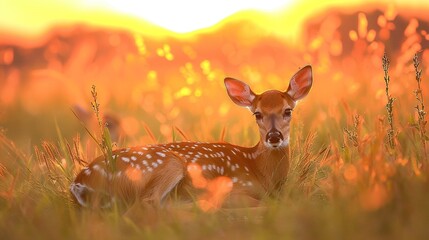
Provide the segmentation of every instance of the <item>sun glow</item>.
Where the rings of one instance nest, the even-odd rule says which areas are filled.
[[[100,154],[97,139],[101,140],[100,121],[107,123],[114,149],[157,143],[190,141],[227,142],[243,146],[254,146],[260,138],[257,125],[247,110],[234,106],[225,90],[223,79],[228,76],[243,80],[257,93],[270,89],[285,90],[290,78],[300,67],[310,64],[313,68],[315,81],[310,95],[296,108],[291,133],[291,163],[284,196],[308,206],[307,202],[319,199],[335,207],[340,202],[352,206],[360,215],[351,215],[346,211],[351,220],[402,205],[417,206],[429,201],[429,190],[425,197],[418,190],[429,184],[427,173],[429,162],[422,158],[429,151],[422,125],[419,99],[429,91],[429,27],[429,0],[309,0],[271,1],[211,0],[154,1],[150,3],[126,0],[0,0],[0,157],[0,190],[0,202],[12,207],[0,221],[0,232],[2,220],[17,219],[15,212],[38,213],[30,208],[38,202],[25,200],[25,196],[33,196],[33,188],[43,205],[47,205],[46,199],[63,202],[71,175]],[[233,177],[240,169],[225,171],[189,163],[186,173],[196,191],[195,204],[204,211],[215,211],[222,207],[224,202],[253,203],[252,199],[243,199],[230,194],[233,188],[246,185]],[[390,117],[386,114],[386,94],[396,98],[393,106],[396,150],[385,144]],[[120,175],[137,185],[145,179],[136,163]],[[389,54],[391,83],[387,94],[382,61],[384,53]],[[91,86],[97,86],[100,108],[99,117],[91,110]],[[318,218],[326,219],[343,210],[342,206],[326,214]],[[72,230],[82,237],[82,226],[77,222]],[[180,210],[185,223],[195,222]],[[426,215],[418,215],[412,223],[419,224]],[[47,217],[24,214],[20,219]],[[415,81],[420,71],[422,80],[420,89]],[[151,191],[155,189],[156,179],[147,183]],[[40,193],[39,182],[47,185],[46,191]],[[68,213],[71,205],[63,204],[65,208],[58,213]],[[263,211],[251,215],[264,216],[266,208],[255,208]],[[234,215],[222,209],[221,217]],[[394,234],[397,224],[394,220],[390,227]],[[68,216],[61,229],[71,224]],[[147,223],[134,222],[146,230]],[[154,218],[164,219],[163,215],[153,214]],[[18,226],[17,235],[22,236],[22,228]],[[142,214],[145,221],[156,222]],[[48,227],[52,225],[49,221],[40,223]],[[417,201],[409,202],[414,193]],[[411,197],[402,203],[403,195]],[[174,202],[177,191],[170,195]],[[259,218],[248,222],[259,223]],[[285,217],[291,215],[281,210]]]
[[[11,33],[17,36],[21,36],[22,41],[27,41],[26,36],[46,36],[52,27],[77,24],[122,29],[157,37],[172,35],[179,36],[192,36],[201,31],[212,31],[221,24],[218,23],[239,20],[251,21],[266,30],[267,33],[272,33],[293,41],[300,32],[303,22],[315,13],[338,7],[355,6],[364,6],[361,0],[352,0],[348,1],[336,0],[321,1],[317,0],[274,0],[270,1],[258,0],[225,0],[211,1],[189,0],[175,1],[161,0],[157,1],[117,0],[16,0],[12,1],[1,1],[0,6],[0,41],[5,42],[10,37]],[[394,2],[379,0],[366,0],[365,6],[370,6],[371,3],[378,4],[383,3],[398,6],[405,5],[411,7],[429,5],[429,2],[423,2],[419,0],[399,0]],[[32,41],[42,40],[37,38]]]
[[[287,7],[295,1],[293,0],[274,0],[270,1],[258,0],[236,0],[232,1],[228,0],[209,1],[193,0],[172,1],[170,0],[148,1],[143,1],[127,0],[123,1],[111,0],[92,0],[84,3],[91,7],[98,7],[107,9],[144,19],[160,26],[178,33],[184,33],[204,28],[210,27],[226,17],[235,13],[241,10],[254,9],[264,11],[274,11],[278,9]]]
[[[271,12],[288,7],[296,0],[275,0],[271,1],[255,0],[238,0],[230,1],[226,0],[212,1],[186,0],[180,1],[158,0],[160,1],[112,0],[64,0],[60,1],[52,0],[18,0],[1,2],[0,11],[0,28],[16,32],[29,34],[42,32],[56,25],[75,23],[82,23],[124,28],[144,29],[144,31],[159,30],[150,25],[152,24],[163,29],[176,33],[186,33],[212,26],[230,15],[243,10],[254,10]]]

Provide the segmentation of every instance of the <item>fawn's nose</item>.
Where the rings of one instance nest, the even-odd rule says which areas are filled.
[[[283,136],[281,132],[277,130],[272,130],[267,134],[266,141],[269,144],[274,147],[277,147],[283,140]]]

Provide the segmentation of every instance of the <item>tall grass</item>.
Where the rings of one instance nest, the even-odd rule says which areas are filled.
[[[3,239],[170,239],[342,239],[426,239],[428,235],[429,213],[429,187],[428,174],[421,162],[421,157],[408,149],[426,152],[426,135],[421,75],[417,74],[418,125],[414,128],[402,128],[393,121],[393,100],[389,91],[388,60],[385,56],[383,66],[386,88],[388,122],[381,117],[374,119],[367,113],[332,114],[335,119],[323,130],[335,133],[339,128],[343,137],[321,135],[319,129],[307,131],[307,124],[294,120],[291,141],[292,157],[289,175],[279,200],[267,199],[263,208],[223,209],[213,213],[205,213],[194,206],[171,205],[163,210],[134,206],[127,210],[107,210],[102,211],[79,209],[70,200],[68,187],[76,172],[91,161],[85,154],[90,146],[82,143],[80,136],[68,141],[62,138],[61,128],[58,128],[59,141],[55,143],[46,141],[34,148],[33,154],[22,153],[4,134],[0,134],[0,232]],[[110,155],[112,147],[108,133],[102,120],[96,90],[92,88],[93,106],[100,130],[92,139],[100,144],[99,154]],[[215,138],[228,139],[235,133],[215,127],[200,130]],[[193,139],[178,128],[173,128],[185,139]],[[415,59],[416,73],[420,73],[419,66]],[[243,131],[240,137],[247,138],[249,134]],[[148,133],[155,140],[155,136],[147,126]],[[391,158],[391,149],[395,150],[395,158]],[[398,134],[395,144],[395,134],[397,130],[404,134]],[[421,142],[421,146],[413,146],[416,141]],[[416,129],[419,134],[413,134]]]

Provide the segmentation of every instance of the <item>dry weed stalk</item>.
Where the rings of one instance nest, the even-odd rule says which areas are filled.
[[[386,87],[385,89],[387,100],[386,108],[387,112],[387,116],[389,125],[389,129],[387,130],[388,144],[391,149],[395,149],[395,144],[394,137],[395,133],[393,125],[393,104],[395,99],[391,96],[389,92],[389,88],[390,78],[388,74],[390,62],[388,58],[386,53],[385,52],[382,59],[382,63],[384,74],[384,79]]]
[[[81,144],[79,135],[77,135],[73,140],[72,144],[71,144],[68,142],[66,143],[67,149],[68,152],[75,167],[76,166],[82,166],[80,167],[86,166],[90,163],[86,161],[83,156]]]
[[[93,102],[91,102],[91,103],[93,110],[96,115],[97,120],[100,128],[100,133],[102,140],[100,144],[99,145],[102,151],[105,160],[109,170],[113,173],[115,171],[116,161],[112,156],[112,143],[110,133],[107,127],[103,122],[101,118],[100,108],[100,104],[98,102],[97,96],[98,96],[95,85],[92,85],[91,96],[92,94]]]
[[[415,108],[417,111],[418,117],[418,121],[415,127],[416,127],[419,132],[422,145],[423,149],[425,162],[427,163],[426,141],[429,140],[429,138],[426,134],[426,129],[425,129],[427,122],[425,118],[426,113],[423,98],[423,92],[421,88],[421,84],[422,78],[421,79],[422,69],[419,68],[420,64],[418,56],[418,53],[416,53],[413,58],[413,63],[415,71],[417,84],[417,88],[414,92],[416,100],[417,100],[417,104]]]
[[[346,133],[348,140],[352,143],[354,147],[358,147],[359,145],[359,126],[361,122],[360,116],[359,114],[355,114],[353,120],[353,126],[351,129],[345,128],[344,131]]]
[[[71,174],[70,169],[65,160],[65,158],[61,153],[57,146],[53,142],[43,141],[40,148],[35,145],[34,150],[35,154],[40,166],[46,166],[46,172],[41,168],[43,175],[48,177],[49,181],[56,190],[57,193],[64,194],[64,197],[68,192],[68,186],[71,180]],[[42,185],[38,187],[43,187]]]

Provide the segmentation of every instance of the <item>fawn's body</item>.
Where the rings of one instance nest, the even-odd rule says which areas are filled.
[[[306,66],[297,72],[292,78],[287,91],[283,92],[272,90],[257,95],[243,82],[229,78],[224,79],[229,96],[236,104],[249,108],[255,116],[259,127],[261,138],[256,146],[249,148],[234,145],[227,143],[213,143],[185,142],[151,145],[121,149],[113,151],[113,156],[115,164],[113,172],[107,168],[107,164],[103,157],[98,158],[80,172],[70,187],[74,199],[82,206],[108,206],[116,199],[120,199],[126,202],[132,202],[136,200],[145,200],[159,205],[167,196],[172,195],[191,200],[197,195],[207,192],[225,191],[220,195],[231,196],[246,196],[258,200],[279,190],[286,179],[289,167],[289,129],[292,111],[298,101],[307,95],[312,85],[312,74],[310,66]],[[222,180],[216,187],[224,190],[210,189],[210,182]]]

